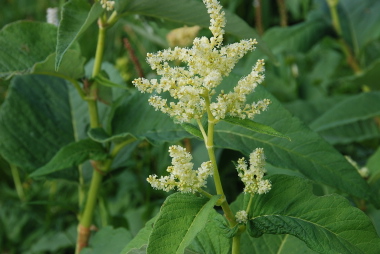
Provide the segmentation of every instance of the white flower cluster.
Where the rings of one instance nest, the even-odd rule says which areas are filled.
[[[115,1],[100,0],[100,2],[102,6],[102,8],[108,10],[106,11],[110,11],[114,9]]]
[[[263,148],[256,148],[250,155],[250,165],[249,169],[247,163],[244,158],[239,159],[237,167],[238,174],[245,186],[244,191],[245,193],[253,195],[256,193],[261,194],[267,193],[271,188],[271,184],[269,180],[263,179],[264,173],[266,172],[265,165],[265,158]]]
[[[240,210],[242,211],[238,211],[235,216],[237,222],[240,223],[246,224],[248,220],[248,215],[246,211],[244,210]]]
[[[198,170],[193,170],[192,156],[183,147],[174,145],[169,148],[169,153],[172,158],[172,166],[167,167],[167,171],[171,174],[168,176],[162,176],[158,179],[156,175],[150,175],[147,180],[153,188],[161,190],[168,191],[172,190],[176,187],[178,191],[185,193],[195,193],[199,189],[205,186],[207,182],[206,180],[208,176],[212,175],[213,169],[211,161],[209,161],[202,163]]]
[[[246,104],[246,96],[253,91],[256,86],[263,81],[264,62],[260,60],[249,75],[241,79],[233,91],[227,94],[221,93],[214,102],[210,101],[215,93],[215,89],[221,82],[223,77],[228,76],[237,62],[249,51],[255,49],[256,40],[245,40],[222,47],[225,22],[225,14],[222,10],[222,7],[217,0],[203,0],[211,19],[209,28],[213,35],[210,39],[203,37],[194,39],[192,48],[180,48],[168,49],[147,55],[147,60],[152,69],[156,71],[161,77],[160,82],[156,79],[149,80],[140,78],[133,81],[134,85],[142,92],[157,93],[152,95],[149,102],[156,110],[160,110],[180,122],[189,122],[193,119],[200,119],[209,109],[216,120],[222,119],[229,115],[244,118],[252,118],[261,111],[266,109],[270,101],[266,99],[252,104]],[[179,66],[175,67],[171,66],[171,61],[180,61],[186,63],[187,67]],[[169,100],[158,95],[165,92],[169,93],[173,99]]]

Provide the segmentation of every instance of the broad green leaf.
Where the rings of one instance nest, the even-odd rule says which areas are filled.
[[[285,138],[289,140],[290,142],[290,138],[287,136],[282,134],[271,127],[266,125],[255,122],[248,119],[242,119],[235,117],[228,117],[222,120],[225,121],[225,122],[243,127],[252,131],[253,131],[264,134],[269,135],[276,137]]]
[[[75,50],[68,50],[63,58],[58,70],[56,71],[55,67],[55,63],[56,53],[50,55],[42,62],[37,63],[32,67],[31,73],[38,74],[51,75],[61,77],[67,79],[78,79],[84,77],[84,66],[85,58],[81,56],[80,52]]]
[[[204,4],[200,1],[178,0],[174,1],[170,0],[157,0],[153,1],[149,0],[133,0],[128,2],[122,10],[127,12],[129,14],[136,14],[150,16],[157,18],[170,20],[171,21],[183,23],[191,26],[198,25],[205,28],[208,28],[210,24],[210,17]],[[275,59],[273,54],[265,44],[260,42],[261,41],[257,32],[238,16],[227,11],[226,12],[226,20],[227,20],[225,29],[226,33],[236,36],[240,39],[255,38],[259,41],[258,47],[262,52],[270,57],[270,58]]]
[[[314,130],[318,132],[335,127],[357,122],[362,120],[371,119],[375,117],[380,115],[380,92],[367,92],[352,96],[341,102],[318,118],[309,125]]]
[[[26,75],[24,76],[18,76],[13,79],[10,86],[7,98],[0,108],[0,153],[9,162],[25,170],[29,173],[38,168],[46,164],[58,151],[62,147],[74,141],[73,127],[71,120],[71,108],[69,102],[68,89],[64,80],[55,77],[35,75]]]
[[[219,226],[218,220],[224,220],[223,216],[214,210],[210,214],[209,218],[203,230],[198,233],[196,237],[186,250],[185,253],[192,254],[190,253],[209,254],[226,254],[231,253],[231,247],[232,241],[223,235],[222,230]]]
[[[369,177],[368,181],[372,189],[373,194],[379,196],[380,194],[380,148],[378,148],[374,154],[368,159],[366,166],[368,168],[369,172]]]
[[[274,53],[286,52],[287,51],[302,52],[306,52],[315,45],[318,41],[322,39],[325,34],[328,27],[327,23],[320,19],[312,20],[284,28],[285,27],[275,27],[268,30],[263,37],[263,39],[267,44],[269,48],[273,50]]]
[[[241,253],[262,254],[262,253],[269,254],[315,254],[319,253],[308,248],[304,242],[297,238],[291,235],[275,235],[265,234],[259,238],[252,238],[246,232],[241,235]]]
[[[296,118],[291,115],[278,101],[261,86],[258,86],[253,94],[249,96],[248,102],[251,102],[266,98],[272,101],[267,111],[259,115],[255,116],[255,121],[272,127],[281,133],[289,137],[292,141],[287,140],[258,133],[254,133],[239,126],[234,126],[221,122],[216,125],[214,138],[216,146],[240,151],[247,156],[256,148],[263,147],[268,162],[276,167],[282,167],[301,172],[304,176],[319,183],[327,185],[349,194],[374,202],[378,206],[380,206],[380,201],[378,197],[371,196],[369,185],[363,180],[354,167],[352,167],[342,155],[330,145]],[[226,83],[233,84],[237,82],[239,78],[230,76]]]
[[[85,30],[99,17],[103,10],[99,2],[95,2],[91,7],[86,0],[71,0],[63,6],[62,16],[58,30],[58,34],[56,48],[56,52],[55,69],[58,69],[61,63],[63,57],[66,52],[70,47]],[[93,40],[97,40],[94,36]]]
[[[147,253],[173,253],[182,254],[186,248],[203,228],[207,219],[219,197],[220,196],[214,196],[210,199],[201,197],[197,197],[193,194],[174,193],[168,197],[162,206],[151,235],[150,235]]]
[[[57,28],[53,25],[45,23],[26,21],[19,21],[5,26],[0,32],[0,43],[1,47],[0,54],[0,77],[9,77],[21,73],[25,73],[29,71],[35,63],[43,61],[47,58],[46,57],[55,51]]]
[[[108,156],[102,145],[90,139],[85,139],[67,145],[61,148],[58,152],[47,164],[33,172],[29,177],[35,177],[47,175],[52,173],[58,171],[80,165],[82,163],[90,159],[97,160],[104,159]]]
[[[153,230],[154,224],[157,220],[157,216],[147,222],[144,228],[141,229],[138,233],[125,247],[120,253],[121,254],[136,254],[141,252],[139,252],[140,248],[145,250],[148,244],[149,238],[150,235]],[[147,251],[143,252],[146,253],[146,252]]]
[[[81,254],[119,254],[122,249],[124,245],[132,239],[131,233],[127,230],[123,228],[119,228],[115,229],[111,226],[108,226],[103,228],[97,232],[90,239],[89,247],[85,248],[81,251]]]
[[[152,143],[163,142],[174,142],[190,136],[192,136],[184,130],[180,125],[174,124],[172,119],[168,116],[159,111],[155,111],[153,107],[149,105],[148,100],[150,95],[137,92],[135,92],[121,103],[116,109],[111,123],[112,129],[112,139],[126,139],[132,137],[138,139],[145,139]]]
[[[312,190],[312,184],[301,178],[282,175],[275,175],[269,178],[272,183],[272,188],[267,194],[257,196],[252,203],[249,223],[247,227],[250,236],[259,237],[263,234],[290,234],[295,236],[304,241],[310,249],[320,253],[347,253],[364,254],[377,253],[380,249],[380,239],[369,218],[360,210],[351,206],[347,200],[339,195],[315,196]]]

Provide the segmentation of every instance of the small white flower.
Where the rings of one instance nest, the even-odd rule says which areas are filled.
[[[172,166],[167,167],[167,171],[171,174],[168,176],[162,176],[158,179],[156,175],[150,175],[147,180],[153,188],[161,190],[168,191],[172,190],[176,188],[179,191],[185,193],[195,193],[199,189],[206,186],[208,176],[212,175],[213,171],[212,165],[211,161],[204,162],[197,170],[193,170],[192,157],[190,153],[186,152],[186,149],[180,146],[171,146],[169,149],[169,153],[172,158]]]
[[[102,6],[102,8],[107,10],[108,11],[112,11],[114,9],[115,1],[113,1],[101,0],[100,2]]]
[[[250,155],[250,164],[249,169],[247,163],[244,158],[238,159],[238,164],[236,168],[238,172],[238,174],[245,186],[244,193],[254,195],[255,193],[260,194],[264,194],[268,192],[271,188],[271,184],[269,180],[263,179],[264,175],[266,171],[265,166],[265,157],[264,153],[263,148],[256,148]]]
[[[217,120],[230,116],[253,119],[255,115],[267,109],[270,101],[266,99],[252,104],[246,104],[246,98],[248,94],[253,92],[256,86],[263,81],[264,61],[259,60],[250,74],[240,80],[234,90],[226,94],[222,93],[214,97],[216,87],[221,84],[223,77],[228,76],[236,64],[246,53],[255,49],[256,40],[250,39],[231,44],[226,46],[222,46],[225,22],[225,14],[222,10],[222,7],[217,0],[203,0],[210,15],[210,30],[213,36],[209,39],[205,37],[195,38],[191,48],[183,48],[177,47],[160,51],[154,54],[147,53],[147,62],[161,77],[160,82],[155,79],[149,80],[142,78],[135,79],[133,83],[141,92],[156,93],[150,101],[151,105],[172,117],[179,122],[189,122],[193,119],[200,119],[210,109],[213,117]],[[169,93],[173,99],[169,104],[158,96],[164,92]],[[172,61],[180,61],[186,64],[186,67],[172,67]],[[206,100],[210,102],[206,104]]]
[[[47,8],[47,16],[46,14],[47,23],[52,24],[56,26],[60,25],[59,24],[59,16],[58,14],[59,10],[56,6],[55,8]]]
[[[240,223],[246,224],[248,220],[248,215],[246,211],[242,210],[240,211],[238,211],[235,216],[237,222]]]

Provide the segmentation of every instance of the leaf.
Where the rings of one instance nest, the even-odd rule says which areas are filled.
[[[169,142],[174,142],[190,136],[180,125],[174,124],[172,119],[168,116],[158,111],[148,104],[148,99],[150,95],[135,92],[121,103],[116,109],[111,123],[112,129],[112,139],[126,139],[132,137],[138,139],[145,139],[152,143]]]
[[[315,196],[312,191],[312,185],[301,178],[282,175],[275,175],[269,178],[272,183],[272,188],[267,194],[256,196],[252,204],[249,223],[247,227],[248,232],[251,236],[258,237],[264,234],[291,234],[301,239],[313,250],[320,253],[367,253],[377,253],[380,248],[380,239],[375,230],[369,218],[363,212],[356,208],[352,207],[346,199],[338,195],[320,196],[322,197]]]
[[[120,253],[121,254],[129,254],[140,253],[138,249],[146,249],[150,235],[153,230],[154,224],[157,220],[157,216],[155,216],[155,217],[151,219],[146,223],[145,227],[141,229],[138,233],[125,247]],[[143,252],[146,253],[146,252],[147,251]]]
[[[222,120],[231,124],[238,125],[247,129],[260,133],[273,136],[276,137],[285,138],[289,140],[290,142],[290,138],[287,136],[282,134],[271,127],[266,125],[255,122],[248,119],[242,119],[235,117],[228,117],[224,119],[222,119]]]
[[[299,239],[291,235],[285,234],[287,235],[273,235],[265,234],[259,238],[253,238],[248,235],[248,233],[243,233],[241,237],[241,253],[249,253],[256,254],[265,253],[288,254],[302,253],[303,254],[314,254],[318,253],[310,249],[309,249],[305,243]]]
[[[195,126],[191,124],[187,123],[182,123],[181,126],[189,133],[203,140],[203,136],[201,131]]]
[[[225,220],[225,218],[214,210],[210,214],[209,218],[205,227],[198,233],[196,237],[190,245],[186,249],[185,253],[219,254],[226,254],[231,253],[231,239],[226,238],[222,232],[219,223],[220,220]]]
[[[220,196],[214,196],[210,199],[201,197],[197,197],[193,194],[174,193],[168,197],[162,206],[151,235],[150,235],[147,253],[183,253],[185,249],[203,228],[208,217],[219,197]]]
[[[105,254],[103,253],[112,254],[119,254],[126,242],[129,242],[132,238],[131,233],[127,230],[123,228],[119,228],[115,229],[111,226],[107,226],[96,232],[92,238],[91,236],[89,247],[85,248],[81,252],[81,254]]]
[[[297,52],[306,52],[310,49],[320,40],[324,37],[328,28],[328,24],[321,19],[316,19],[307,21],[291,26],[285,28],[283,27],[274,27],[268,30],[263,37],[263,39],[267,44],[268,48],[272,49],[274,53],[278,54],[278,53],[290,51]]]
[[[361,50],[370,42],[379,38],[380,34],[380,20],[378,14],[380,11],[380,2],[376,1],[369,0],[365,0],[361,1],[360,5],[357,5],[357,2],[353,0],[347,0],[339,3],[339,8],[340,12],[339,15],[341,20],[343,20],[343,35],[346,39],[346,40],[351,42],[357,57],[360,56]]]
[[[0,108],[0,154],[9,162],[25,170],[29,173],[38,168],[46,164],[58,151],[62,147],[74,141],[73,128],[71,120],[71,110],[69,102],[68,89],[64,80],[55,77],[35,75],[16,76],[11,82],[8,95],[5,101]]]
[[[129,14],[136,14],[150,16],[161,19],[166,19],[171,21],[183,23],[190,26],[198,25],[208,29],[210,22],[210,17],[205,6],[202,2],[198,1],[178,0],[174,1],[170,0],[157,0],[153,1],[149,0],[133,0],[125,4],[125,9],[118,9],[118,12],[125,11]],[[239,38],[239,39],[256,38],[259,43],[257,46],[264,54],[275,60],[275,57],[268,47],[260,39],[260,37],[252,27],[251,27],[243,20],[235,14],[226,11],[226,21],[227,19],[225,30],[226,32]]]
[[[56,52],[55,69],[57,70],[61,63],[63,57],[66,52],[70,47],[77,39],[101,14],[104,11],[99,2],[95,2],[91,7],[86,0],[71,0],[63,6],[62,16],[58,30],[58,36],[56,48]],[[93,39],[96,40],[95,36]]]
[[[276,167],[289,169],[299,171],[306,177],[319,183],[327,185],[354,196],[369,200],[380,207],[380,199],[376,196],[371,196],[371,192],[369,186],[361,177],[353,166],[349,164],[345,158],[335,149],[314,132],[293,116],[270,94],[262,86],[258,86],[253,94],[248,97],[247,101],[248,103],[266,98],[270,99],[272,102],[267,111],[259,115],[255,116],[255,121],[272,127],[292,139],[291,143],[287,140],[269,136],[258,133],[254,133],[239,126],[232,126],[223,122],[218,123],[215,129],[215,145],[219,147],[240,151],[247,156],[256,148],[263,147],[268,162]],[[224,84],[233,84],[237,82],[238,78],[231,75],[224,82]]]
[[[341,102],[318,118],[309,125],[314,130],[319,132],[328,129],[357,122],[358,121],[370,119],[380,115],[380,92],[374,91],[376,92],[367,92],[352,96]]]
[[[38,74],[51,75],[61,77],[67,79],[78,79],[84,77],[84,66],[85,58],[81,56],[81,52],[74,50],[68,50],[63,58],[58,70],[55,69],[54,66],[56,55],[56,53],[51,54],[42,62],[37,63],[32,67],[31,73]]]
[[[90,139],[85,139],[67,145],[61,148],[58,152],[47,164],[33,172],[29,177],[35,177],[47,175],[52,173],[58,171],[80,165],[82,163],[90,159],[97,160],[106,159],[107,155],[102,145]]]
[[[102,73],[101,73],[95,77],[95,81],[101,85],[107,87],[111,87],[124,89],[128,89],[128,87],[121,85],[115,83],[111,81]]]
[[[40,62],[45,60],[47,56],[55,51],[56,38],[57,34],[57,28],[53,25],[45,23],[26,21],[20,21],[6,25],[0,32],[0,43],[1,47],[0,56],[0,77],[6,77],[8,78],[16,74],[24,73],[29,71],[35,63]]]

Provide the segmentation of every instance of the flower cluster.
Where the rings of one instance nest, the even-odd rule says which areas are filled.
[[[238,174],[245,186],[244,192],[252,195],[256,193],[261,194],[267,193],[271,188],[271,184],[269,180],[263,179],[264,173],[266,172],[265,167],[265,158],[263,148],[256,148],[250,155],[250,165],[249,169],[247,163],[244,158],[239,159],[237,167]]]
[[[222,11],[222,7],[217,0],[203,0],[211,19],[209,28],[213,35],[210,39],[206,37],[195,38],[191,48],[181,48],[177,47],[160,51],[154,54],[148,53],[147,60],[152,69],[156,70],[157,74],[161,76],[161,80],[140,78],[133,81],[134,85],[142,92],[156,93],[150,97],[149,102],[154,108],[169,115],[179,122],[189,122],[193,119],[200,119],[208,110],[217,121],[228,116],[253,119],[254,115],[266,109],[270,102],[268,99],[250,104],[246,104],[246,96],[254,90],[257,85],[264,80],[264,63],[261,59],[253,68],[251,73],[240,80],[234,90],[226,94],[222,91],[216,98],[215,103],[211,99],[216,92],[215,88],[222,82],[222,78],[229,75],[236,63],[249,51],[255,49],[256,40],[251,39],[242,41],[222,47],[226,14]],[[174,67],[170,64],[174,61],[179,61],[187,64],[186,68],[181,66]],[[172,99],[168,100],[159,94],[168,92]]]
[[[236,212],[236,213],[235,217],[237,222],[240,223],[246,224],[248,220],[248,215],[246,211],[244,210],[243,210]]]
[[[195,193],[199,189],[205,186],[207,182],[206,180],[208,176],[212,175],[213,169],[211,161],[209,161],[202,163],[198,170],[193,170],[192,156],[183,147],[174,145],[169,148],[169,153],[172,158],[172,166],[168,166],[167,171],[171,174],[168,176],[162,176],[158,179],[156,175],[150,175],[147,180],[153,188],[166,191],[169,191],[177,188],[178,191],[185,193]]]
[[[200,26],[195,26],[189,27],[185,26],[185,27],[178,28],[173,30],[169,33],[167,34],[166,38],[169,43],[171,47],[179,46],[180,47],[184,47],[188,46],[192,44],[193,40],[196,36],[201,28]]]
[[[110,11],[114,9],[115,1],[100,0],[100,2],[102,6],[102,8],[108,10],[106,11]]]

